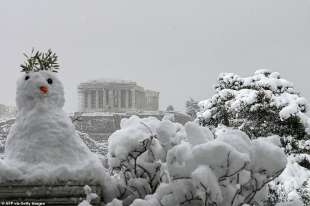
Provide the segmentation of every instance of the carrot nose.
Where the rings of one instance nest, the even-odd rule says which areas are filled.
[[[48,91],[48,87],[46,86],[40,86],[40,88],[39,88],[42,93],[46,94]]]

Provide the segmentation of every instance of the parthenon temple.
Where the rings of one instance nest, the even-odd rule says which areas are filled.
[[[117,80],[111,80],[99,79],[85,82],[79,84],[78,88],[79,100],[79,112],[118,112],[141,111],[157,111],[159,107],[159,92],[147,90],[140,86],[135,82],[131,81]]]

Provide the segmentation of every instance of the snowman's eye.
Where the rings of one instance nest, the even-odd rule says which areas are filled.
[[[47,79],[48,84],[52,84],[53,82],[54,81],[50,78]]]
[[[27,76],[25,76],[25,80],[28,80],[30,78],[27,74]]]

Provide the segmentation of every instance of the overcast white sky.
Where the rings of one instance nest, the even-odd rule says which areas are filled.
[[[30,0],[24,1],[2,0],[0,6],[0,103],[14,105],[15,101],[16,78],[21,75],[19,65],[24,61],[22,53],[32,48],[45,49],[51,48],[59,55],[61,67],[59,75],[65,85],[66,99],[65,110],[70,111],[77,110],[77,83],[90,79],[106,78],[135,80],[144,87],[160,91],[160,104],[162,109],[171,104],[182,111],[185,101],[190,97],[200,100],[210,97],[213,93],[213,87],[219,72],[234,72],[244,76],[250,75],[257,69],[265,68],[280,72],[283,77],[293,82],[306,98],[310,99],[309,83],[310,71],[310,4],[309,0],[203,0],[134,0],[114,1],[94,0],[90,1],[66,0]]]

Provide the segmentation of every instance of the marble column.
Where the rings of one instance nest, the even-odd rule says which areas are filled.
[[[132,109],[132,90],[130,89],[126,92],[128,92],[128,108],[131,109]]]
[[[126,89],[125,92],[125,108],[128,109],[129,101],[129,90]]]
[[[134,109],[135,111],[136,107],[136,100],[135,89],[132,89],[132,109]]]
[[[117,90],[118,104],[118,108],[121,108],[121,90],[119,89]]]
[[[104,106],[104,96],[103,89],[100,89],[98,93],[99,97],[99,101],[98,102],[100,111],[102,111]]]
[[[103,101],[102,99],[103,104],[103,108],[102,108],[103,110],[106,106],[106,95],[105,97],[106,93],[105,89],[103,89],[102,91],[102,95]]]
[[[109,94],[109,107],[111,110],[114,106],[114,100],[113,93],[113,89],[110,89],[109,92],[108,96]]]
[[[99,109],[99,91],[97,88],[96,92],[96,96],[95,94],[96,98],[95,97],[96,101],[95,99],[96,104],[95,109],[96,110],[98,111]]]
[[[89,100],[89,96],[90,96],[88,91],[85,91],[85,98],[84,102],[85,106],[84,109],[86,110],[90,107]]]
[[[83,111],[84,107],[84,92],[81,90],[78,91],[79,100],[79,104],[78,107],[79,105],[79,110],[80,112]]]
[[[87,99],[88,105],[88,109],[86,110],[90,111],[91,109],[91,90],[88,91]]]
[[[104,107],[107,111],[109,107],[109,100],[110,102],[109,94],[109,90],[108,89],[104,89],[104,105],[105,105]]]

